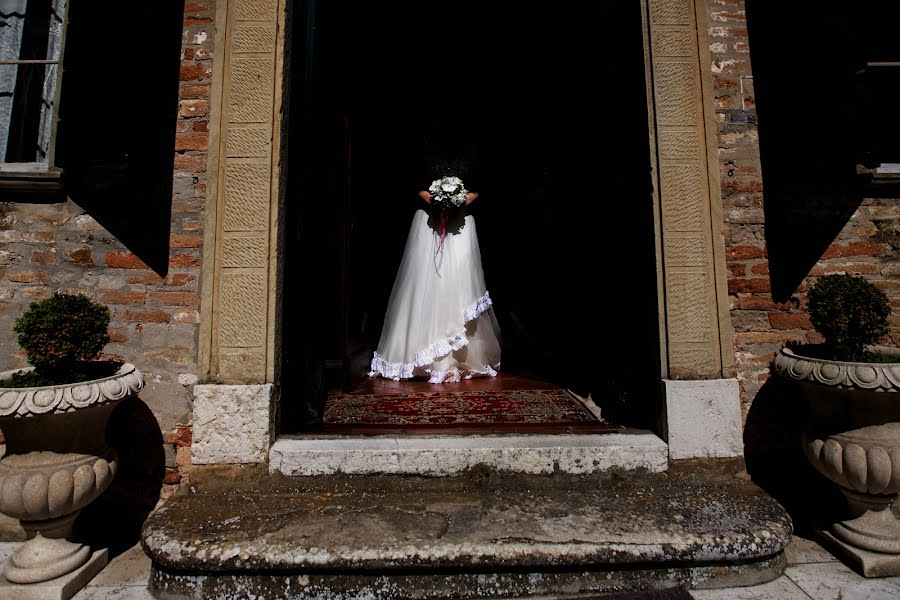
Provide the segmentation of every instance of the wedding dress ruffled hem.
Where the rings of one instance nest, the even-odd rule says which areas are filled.
[[[492,304],[488,291],[465,309],[463,315],[463,322],[455,334],[434,343],[414,354],[412,363],[399,362],[391,363],[375,352],[371,364],[369,377],[379,376],[397,381],[404,379],[411,379],[420,374],[428,374],[430,383],[450,383],[482,376],[496,377],[500,364],[484,365],[482,370],[453,368],[448,370],[434,370],[428,367],[437,360],[463,348],[470,344],[466,332],[466,326],[491,308]]]

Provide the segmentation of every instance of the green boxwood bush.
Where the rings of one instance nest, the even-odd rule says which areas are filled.
[[[55,293],[52,297],[32,303],[29,307],[15,322],[14,330],[18,335],[17,341],[26,352],[27,360],[34,368],[34,372],[18,374],[6,383],[6,387],[21,386],[52,385],[82,381],[98,376],[98,366],[102,371],[109,370],[109,365],[91,365],[109,341],[108,328],[110,320],[109,309],[82,294],[71,294]]]
[[[889,332],[888,319],[890,312],[890,306],[887,295],[862,277],[849,275],[828,275],[818,279],[808,292],[809,312],[813,326],[824,338],[833,359],[844,361],[866,361],[872,359],[867,347],[876,343]]]

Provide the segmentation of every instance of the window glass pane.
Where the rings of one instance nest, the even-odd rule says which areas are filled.
[[[0,64],[0,162],[47,162],[51,150],[55,113],[54,109],[57,90],[59,69],[57,64],[41,64],[61,58],[67,0],[0,0],[0,61],[26,61],[21,64]]]
[[[17,60],[19,56],[25,20],[26,0],[0,0],[0,60],[4,61]],[[15,87],[18,68],[14,65],[0,67],[0,162],[5,162],[5,156],[8,141],[13,92]]]

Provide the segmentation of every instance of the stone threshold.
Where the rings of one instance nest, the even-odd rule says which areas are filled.
[[[269,453],[269,472],[292,476],[315,476],[341,474],[377,474],[439,476],[451,476],[475,468],[484,467],[501,472],[544,474],[559,472],[570,474],[585,474],[613,470],[661,472],[668,468],[668,445],[648,430],[620,433],[586,434],[524,434],[405,436],[351,436],[323,435],[283,436],[276,441]]]
[[[141,542],[153,562],[150,589],[156,598],[326,598],[390,600],[396,598],[503,598],[570,595],[672,587],[707,588],[760,584],[777,578],[784,570],[784,548],[791,538],[791,521],[782,508],[750,482],[732,477],[680,472],[528,475],[476,470],[459,477],[341,476],[302,478],[272,476],[256,479],[237,472],[231,482],[196,483],[195,492],[173,497],[146,521]]]

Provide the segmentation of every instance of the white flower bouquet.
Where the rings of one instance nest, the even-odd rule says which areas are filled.
[[[428,190],[432,197],[432,202],[437,206],[443,209],[457,208],[465,204],[468,191],[464,186],[463,182],[459,177],[450,176],[434,180],[431,184]]]

